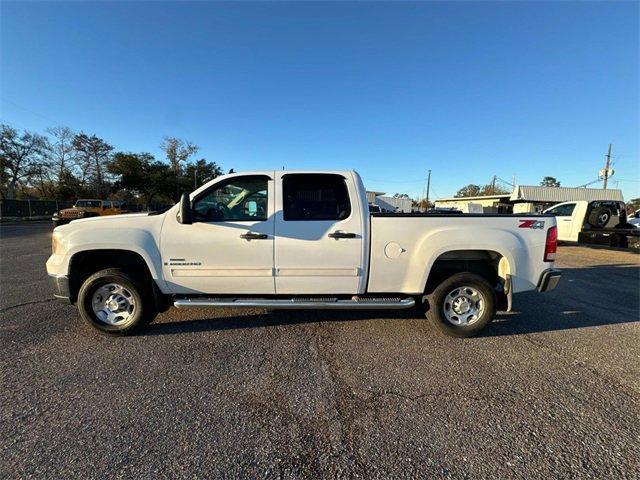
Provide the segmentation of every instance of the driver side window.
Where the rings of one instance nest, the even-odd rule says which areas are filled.
[[[194,220],[207,222],[214,221],[262,221],[267,220],[268,202],[267,196],[268,182],[268,176],[248,176],[246,177],[236,177],[215,186],[200,196],[196,198],[193,204]]]
[[[566,205],[561,205],[552,209],[548,212],[556,216],[571,216],[575,207],[575,204],[564,204]]]

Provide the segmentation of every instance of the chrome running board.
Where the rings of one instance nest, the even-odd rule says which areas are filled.
[[[178,308],[199,307],[251,308],[298,309],[404,309],[413,307],[415,303],[414,298],[373,298],[353,297],[352,299],[320,298],[261,299],[241,298],[210,298],[196,297],[194,298],[179,298],[174,301],[174,306]]]

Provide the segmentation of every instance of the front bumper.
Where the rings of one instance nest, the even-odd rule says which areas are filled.
[[[70,298],[69,278],[65,275],[51,275],[50,273],[49,277],[50,287],[52,288],[54,297],[59,300],[65,303],[71,303]]]
[[[66,224],[70,223],[70,221],[77,219],[75,218],[69,218],[61,217],[56,214],[55,213],[52,217],[52,221],[55,226],[63,225]],[[82,217],[77,217],[80,218]]]
[[[561,276],[561,271],[557,269],[548,269],[543,271],[538,282],[537,288],[538,292],[546,292],[552,290],[556,287],[560,280]]]

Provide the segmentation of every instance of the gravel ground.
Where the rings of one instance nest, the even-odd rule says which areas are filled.
[[[104,338],[82,324],[74,308],[51,300],[44,267],[50,246],[50,225],[1,226],[0,363],[0,477],[96,478],[105,476],[135,478],[227,477],[422,478],[636,478],[640,477],[640,256],[631,253],[579,247],[560,247],[558,264],[565,272],[559,288],[547,294],[524,293],[516,297],[515,312],[499,316],[482,337],[462,340],[442,337],[416,312],[283,312],[215,310],[168,310],[142,335],[125,338]]]

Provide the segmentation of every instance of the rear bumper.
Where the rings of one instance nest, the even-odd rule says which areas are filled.
[[[538,292],[546,292],[552,290],[556,287],[560,280],[561,276],[561,271],[557,269],[548,269],[543,271],[538,282],[537,287]]]
[[[71,303],[70,298],[69,278],[64,275],[49,275],[49,280],[50,286],[53,292],[53,296],[57,299],[65,303]]]

